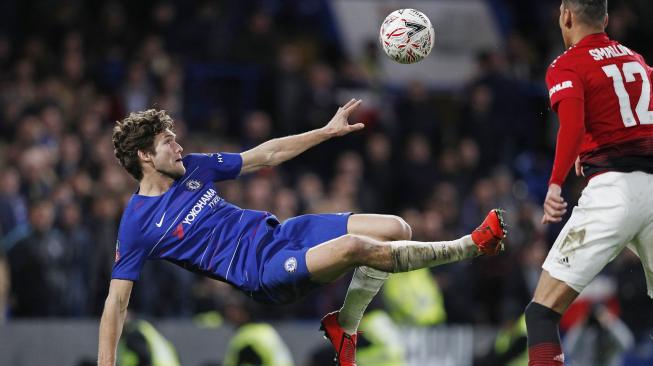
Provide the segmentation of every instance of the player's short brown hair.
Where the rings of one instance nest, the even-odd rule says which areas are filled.
[[[154,152],[154,140],[156,135],[168,129],[174,129],[174,123],[171,117],[163,110],[150,109],[143,111],[130,113],[130,115],[122,120],[117,122],[113,130],[112,139],[114,147],[114,154],[124,168],[136,179],[140,181],[143,176],[142,167],[138,158],[138,151]]]
[[[562,0],[563,6],[570,9],[579,18],[581,22],[592,26],[603,27],[604,21],[607,14],[607,0]]]

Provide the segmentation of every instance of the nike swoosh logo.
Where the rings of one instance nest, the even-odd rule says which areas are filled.
[[[164,218],[166,214],[165,211],[163,215],[164,216],[162,216],[160,221],[154,225],[158,226],[156,227],[161,227],[163,223]]]

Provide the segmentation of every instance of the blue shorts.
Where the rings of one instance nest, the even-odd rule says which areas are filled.
[[[259,277],[261,290],[250,294],[254,299],[262,303],[287,304],[296,301],[322,284],[311,281],[306,262],[306,252],[311,248],[325,242],[341,236],[347,234],[347,225],[350,213],[337,213],[335,214],[311,214],[294,217],[275,227],[270,237],[260,244],[262,258],[260,262]]]

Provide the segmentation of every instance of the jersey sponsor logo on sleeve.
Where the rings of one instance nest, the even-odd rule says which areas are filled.
[[[553,86],[549,91],[549,97],[553,96],[556,92],[566,89],[571,88],[573,88],[573,84],[572,81],[568,80],[569,81],[564,81]]]
[[[632,51],[626,47],[622,45],[611,45],[611,46],[592,49],[588,51],[595,61],[599,61],[607,59],[629,55],[635,55]]]
[[[204,153],[203,155],[210,157],[215,157],[219,163],[223,163],[223,159],[222,154],[218,153]]]

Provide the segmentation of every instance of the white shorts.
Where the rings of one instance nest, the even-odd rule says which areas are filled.
[[[653,298],[653,175],[640,172],[623,173],[617,172],[609,172],[596,176],[590,180],[571,216],[557,238],[542,267],[553,277],[564,282],[572,288],[580,293],[599,272],[627,246],[639,257],[643,265],[647,283],[648,295]]]

